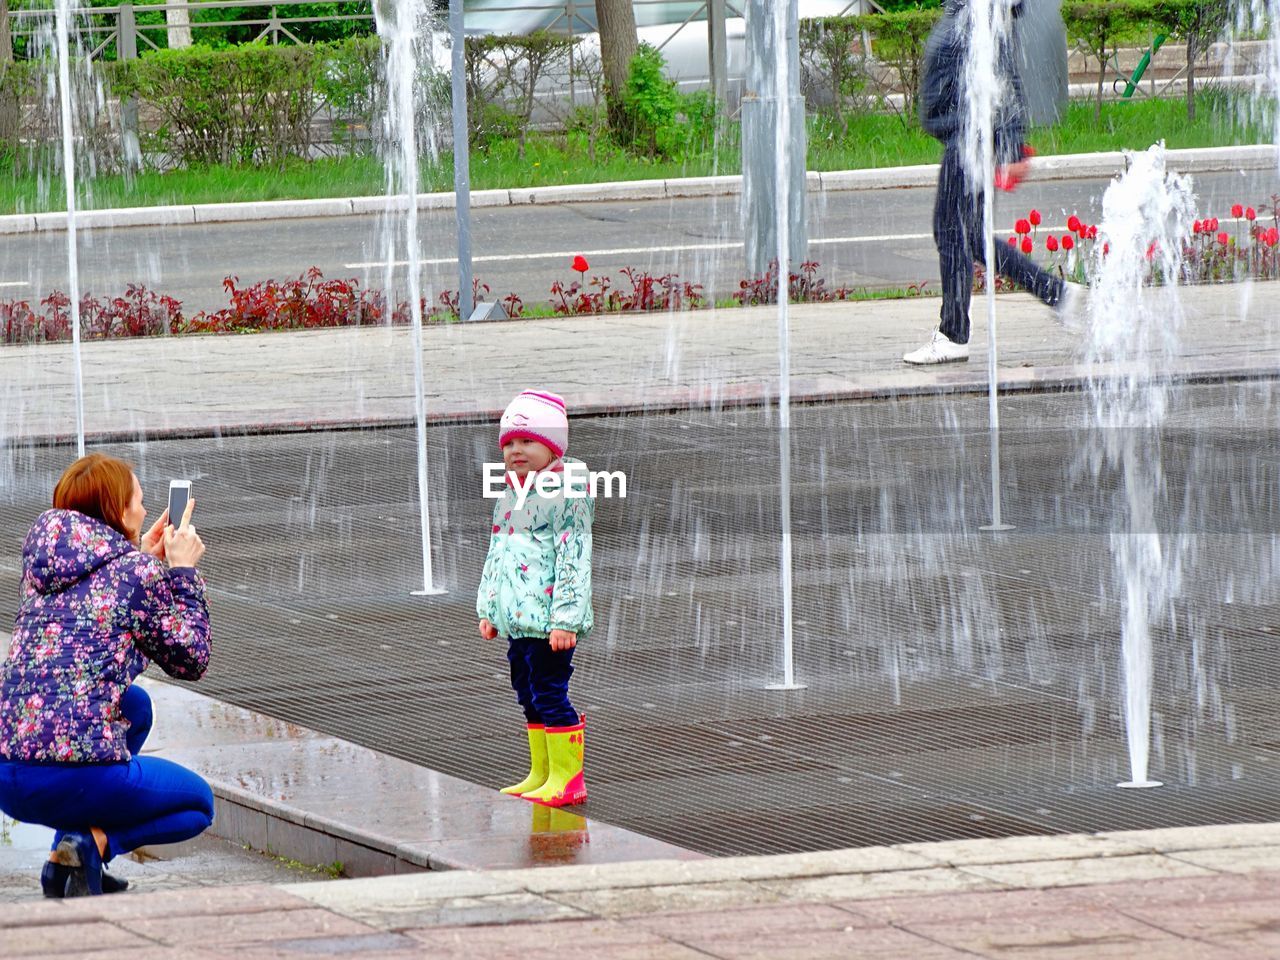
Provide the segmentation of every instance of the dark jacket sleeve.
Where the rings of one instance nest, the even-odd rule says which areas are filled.
[[[950,12],[935,27],[927,41],[923,61],[919,101],[921,124],[927,133],[944,143],[954,143],[964,135],[965,107],[962,96],[967,46],[963,33],[963,22]],[[993,124],[995,162],[1000,165],[1021,159],[1026,127],[1024,96],[1012,45],[1006,41],[1001,43],[997,66],[1006,85]]]
[[[958,137],[961,129],[960,92],[964,67],[964,46],[955,28],[955,20],[945,16],[935,27],[928,38],[923,59],[919,97],[920,118],[923,129],[934,138],[946,143]]]
[[[194,568],[165,569],[157,559],[146,557],[138,563],[138,587],[131,602],[135,646],[173,678],[198,681],[208,667],[211,652],[209,622],[204,580]]]
[[[1025,95],[1017,66],[1015,49],[1010,41],[1006,40],[1000,47],[999,64],[1002,75],[1007,85],[994,122],[994,151],[996,165],[1003,165],[1022,159],[1022,148],[1025,141],[1027,119]]]

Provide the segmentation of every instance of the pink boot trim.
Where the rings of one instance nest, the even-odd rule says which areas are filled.
[[[575,732],[585,729],[585,721],[583,720],[576,724],[571,726],[545,726],[545,732],[549,734]]]
[[[522,798],[547,807],[560,807],[580,804],[586,801],[587,795],[583,773],[579,771],[567,784],[563,791],[546,800],[533,797],[527,794],[522,795]]]

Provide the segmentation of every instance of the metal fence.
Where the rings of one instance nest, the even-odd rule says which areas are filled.
[[[187,46],[203,32],[213,29],[258,27],[253,41],[300,44],[300,25],[357,21],[367,22],[372,33],[374,17],[372,0],[356,0],[363,12],[336,12],[354,4],[332,0],[333,15],[289,15],[299,7],[310,13],[325,3],[312,0],[201,0],[197,2],[139,3],[124,2],[113,6],[78,7],[71,10],[90,58],[132,59],[140,50]],[[523,3],[515,1],[466,12],[468,32],[490,32],[505,19],[512,26],[499,32],[526,32],[538,28],[574,37],[596,33],[594,0],[565,0],[561,2]],[[656,28],[655,46],[660,49],[692,22],[707,21],[718,14],[728,17],[744,16],[744,0],[714,0],[678,6],[689,9],[682,18],[664,22],[664,11],[673,5],[665,0],[633,0],[639,24]],[[53,18],[53,10],[19,10],[10,13],[13,43],[18,46]],[[253,10],[256,16],[219,19],[203,17],[204,11]],[[844,12],[860,12],[881,9],[875,0],[849,0]],[[138,15],[164,13],[164,23],[138,23]],[[203,13],[199,20],[190,19],[194,10]]]

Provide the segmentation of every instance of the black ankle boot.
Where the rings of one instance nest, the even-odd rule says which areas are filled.
[[[129,887],[129,881],[125,879],[115,877],[109,874],[104,866],[101,877],[101,886],[104,894],[109,894],[123,892]]]
[[[71,868],[52,861],[46,861],[42,868],[40,880],[44,898],[64,898],[66,894],[66,887]]]

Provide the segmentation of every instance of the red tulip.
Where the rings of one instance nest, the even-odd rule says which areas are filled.
[[[571,269],[577,272],[585,274],[590,268],[587,260],[583,256],[579,255],[574,257],[571,265]]]
[[[1007,241],[1008,245],[1016,248],[1018,245],[1018,240],[1017,236],[1010,236]]]
[[[1062,236],[1061,244],[1063,249],[1068,251],[1073,249],[1074,245],[1074,239],[1069,233]]]
[[[1154,241],[1149,244],[1144,257],[1149,261],[1153,259],[1154,255],[1158,248],[1158,243]]]
[[[1026,219],[1018,219],[1015,225],[1015,232],[1020,235],[1030,234],[1031,230],[1031,223]]]
[[[1274,246],[1280,243],[1280,229],[1273,227],[1267,230],[1265,236],[1265,242],[1270,246]]]
[[[1193,234],[1198,235],[1202,232],[1202,223],[1200,220],[1196,220],[1193,225]]]
[[[1021,244],[1021,250],[1024,254],[1028,254],[1032,253],[1034,246],[1032,239],[1029,237],[1023,237]]]
[[[1040,225],[1042,221],[1041,215],[1039,211],[1033,208],[1029,213],[1029,220],[1031,225],[1036,226]]]
[[[1228,244],[1229,239],[1229,235],[1225,232],[1219,232],[1217,235],[1217,239],[1218,243],[1224,246]]]
[[[1247,207],[1244,212],[1245,218],[1250,221],[1254,221],[1257,215],[1256,210],[1252,207]]]
[[[1051,235],[1046,238],[1045,244],[1046,248],[1049,252],[1057,252],[1059,245],[1057,238]]]
[[[1239,218],[1243,216],[1244,209],[1241,204],[1234,204],[1231,209],[1231,215],[1235,218]]]
[[[1096,239],[1098,230],[1096,225],[1089,225],[1086,235],[1088,239]]]
[[[1104,256],[1109,254],[1109,243],[1104,241],[1103,252]]]
[[[1070,231],[1074,233],[1079,231],[1082,226],[1081,222],[1077,215],[1073,214],[1067,219],[1067,226]]]

